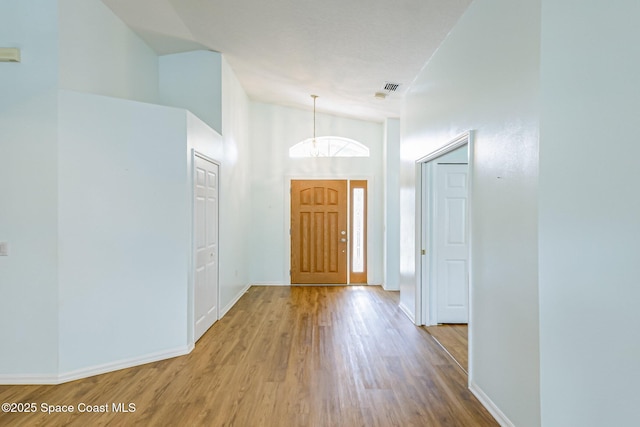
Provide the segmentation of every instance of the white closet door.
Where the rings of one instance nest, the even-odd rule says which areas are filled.
[[[436,225],[435,229],[436,247],[436,275],[438,300],[437,323],[468,323],[468,312],[469,236],[467,223],[468,195],[468,164],[438,164],[436,174]]]
[[[194,226],[195,262],[196,262],[194,275],[195,285],[194,297],[195,301],[195,341],[200,338],[218,318],[218,271],[219,267],[218,240],[218,206],[219,166],[196,155],[194,161],[195,170],[194,185],[194,209],[195,213]]]

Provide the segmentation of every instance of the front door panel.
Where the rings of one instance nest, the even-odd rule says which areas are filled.
[[[343,180],[292,180],[291,185],[291,284],[347,284],[347,182]]]

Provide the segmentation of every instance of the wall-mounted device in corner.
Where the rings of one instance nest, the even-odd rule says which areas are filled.
[[[16,48],[0,48],[0,62],[19,62],[21,61],[20,54],[20,49]]]

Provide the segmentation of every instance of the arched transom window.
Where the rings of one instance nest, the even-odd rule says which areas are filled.
[[[289,149],[289,157],[293,158],[316,157],[370,157],[369,148],[357,141],[348,138],[333,136],[323,136],[325,137],[309,138],[296,144]]]

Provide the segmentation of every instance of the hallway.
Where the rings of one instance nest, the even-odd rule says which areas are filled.
[[[397,293],[387,292],[376,286],[353,286],[349,287],[252,287],[223,319],[219,320],[202,338],[189,355],[55,386],[0,386],[0,401],[37,403],[37,413],[0,413],[0,425],[93,425],[114,423],[118,425],[142,424],[146,425],[269,426],[489,426],[497,424],[466,387],[467,376],[422,328],[414,326],[397,307]],[[74,413],[42,413],[42,405],[74,405]],[[78,412],[92,405],[105,405],[109,412],[97,413]],[[135,412],[114,413],[118,403],[135,405]]]

